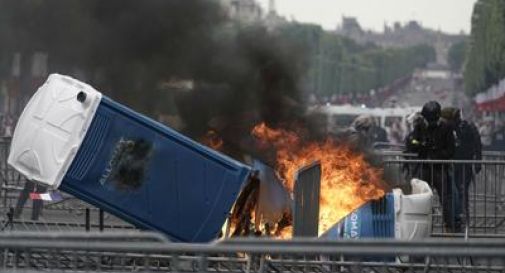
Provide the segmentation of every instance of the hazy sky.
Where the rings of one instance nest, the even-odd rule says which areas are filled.
[[[311,22],[320,24],[327,29],[333,29],[340,24],[343,15],[357,17],[363,28],[382,31],[385,21],[391,26],[392,22],[399,21],[403,23],[413,19],[420,21],[423,26],[438,30],[439,29],[447,32],[458,33],[462,30],[468,33],[470,28],[470,21],[473,5],[477,0],[276,0],[277,11],[289,19],[293,18],[302,22]],[[269,0],[257,0],[266,8],[268,5]]]

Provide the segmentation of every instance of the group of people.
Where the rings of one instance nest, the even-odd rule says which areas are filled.
[[[462,224],[465,219],[462,215],[468,215],[468,190],[471,182],[476,174],[480,172],[480,164],[450,164],[442,160],[482,160],[482,148],[480,135],[476,125],[462,118],[460,109],[453,107],[442,108],[438,102],[430,101],[424,105],[421,112],[416,114],[412,117],[413,129],[407,136],[405,142],[406,152],[416,154],[418,159],[425,160],[440,160],[426,164],[412,164],[408,166],[409,175],[428,182],[438,193],[442,205],[444,225],[449,232],[462,232]]]
[[[442,108],[438,102],[430,101],[423,106],[421,112],[415,113],[408,119],[412,126],[404,140],[405,144],[405,153],[419,160],[404,165],[403,169],[409,178],[417,178],[429,183],[438,194],[442,210],[444,225],[448,232],[461,232],[464,221],[469,221],[463,216],[468,215],[469,193],[470,184],[481,169],[481,164],[462,163],[461,160],[470,161],[477,161],[482,159],[482,146],[479,131],[473,123],[462,118],[461,109],[450,107]],[[360,116],[352,124],[348,132],[350,143],[360,147],[367,147],[371,149],[378,139],[384,139],[386,134],[385,130],[379,127],[372,116]],[[456,163],[448,160],[459,160],[461,161]]]
[[[437,193],[442,207],[444,226],[448,232],[461,232],[463,224],[469,211],[469,188],[476,175],[481,171],[481,165],[468,162],[482,160],[482,149],[481,138],[478,128],[471,122],[462,118],[461,109],[450,107],[442,108],[438,102],[430,101],[423,106],[421,112],[415,113],[408,119],[411,127],[404,140],[405,144],[405,152],[419,160],[405,165],[404,170],[409,178],[417,178],[429,183]],[[355,143],[359,147],[368,147],[373,150],[374,143],[385,138],[386,134],[385,130],[379,127],[372,116],[360,116],[353,123],[350,129],[351,143]],[[450,160],[461,160],[457,164]],[[468,163],[460,162],[465,159]]]

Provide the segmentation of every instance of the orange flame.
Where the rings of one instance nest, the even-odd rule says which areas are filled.
[[[224,143],[222,139],[217,132],[213,130],[209,130],[205,135],[200,141],[203,144],[213,149],[218,151],[222,148]]]
[[[364,155],[353,151],[348,147],[337,143],[329,138],[321,142],[302,143],[301,139],[296,133],[281,129],[272,129],[262,123],[253,128],[252,133],[260,142],[270,144],[276,151],[276,173],[282,179],[285,186],[292,194],[293,190],[295,174],[301,168],[317,160],[320,161],[322,167],[319,224],[319,236],[344,217],[367,202],[382,197],[384,193],[382,180],[383,170],[372,166],[365,160]],[[280,236],[285,238],[286,234]]]

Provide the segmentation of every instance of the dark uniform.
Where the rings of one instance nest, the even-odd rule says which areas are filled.
[[[14,218],[20,218],[25,204],[29,198],[31,192],[38,193],[45,193],[47,189],[45,186],[38,185],[30,180],[26,181],[23,189],[20,193],[17,202],[14,212]],[[31,219],[35,221],[39,220],[39,217],[42,212],[43,208],[43,200],[36,199],[38,200],[33,200],[33,205]]]
[[[442,117],[448,121],[454,131],[456,138],[456,143],[454,159],[459,160],[482,160],[482,145],[479,132],[475,125],[465,120],[461,119],[460,109],[449,107],[442,110]],[[456,210],[457,213],[467,215],[469,204],[469,191],[468,191],[470,184],[474,179],[476,174],[480,172],[481,168],[481,164],[456,164],[454,167],[454,181],[459,193],[459,203],[457,203]]]
[[[416,129],[408,136],[406,141],[407,151],[417,153],[419,159],[436,160],[448,160],[453,158],[455,150],[455,139],[452,128],[441,118],[441,105],[433,101],[424,104],[421,114],[426,121],[425,126]],[[459,231],[461,227],[460,220],[455,209],[454,191],[450,177],[450,164],[421,164],[413,175],[429,183],[437,192],[439,196],[443,210],[443,217],[446,227],[451,231]]]
[[[425,131],[427,127],[427,123],[423,116],[419,113],[416,113],[414,117],[412,122],[413,126],[413,130],[407,135],[405,141],[406,153],[419,154],[423,152],[423,147],[422,143],[424,139]],[[407,177],[409,180],[413,178],[420,178],[421,172],[421,164],[405,164],[404,169],[407,173]]]
[[[385,129],[378,125],[376,125],[372,127],[372,132],[373,142],[376,143],[380,142],[381,143],[385,143],[389,142],[388,140],[387,133]]]

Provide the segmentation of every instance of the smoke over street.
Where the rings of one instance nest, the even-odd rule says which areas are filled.
[[[2,26],[11,31],[12,37],[1,48],[7,52],[9,48],[21,48],[25,51],[46,51],[50,57],[50,70],[71,75],[88,82],[111,97],[155,118],[172,106],[161,101],[160,85],[166,82],[190,79],[195,84],[191,91],[176,95],[177,111],[184,123],[184,132],[196,138],[204,134],[212,118],[216,118],[225,129],[243,122],[247,117],[273,125],[302,117],[302,112],[298,82],[303,72],[304,53],[302,49],[292,45],[278,35],[267,31],[265,27],[257,25],[233,27],[218,1],[194,0],[154,0],[150,1],[122,0],[103,1],[93,0],[46,1],[42,4],[32,0],[0,2]]]

